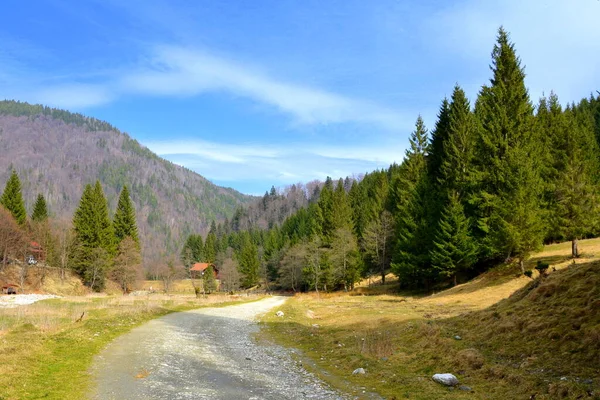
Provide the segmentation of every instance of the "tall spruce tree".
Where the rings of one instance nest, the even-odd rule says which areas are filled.
[[[107,201],[99,181],[93,186],[89,184],[85,187],[79,206],[74,215],[73,226],[76,236],[76,244],[72,262],[75,268],[84,278],[85,283],[91,286],[96,290],[101,290],[104,286],[104,280],[108,268],[105,264],[105,257],[115,256],[115,244],[113,227],[109,217]]]
[[[259,270],[260,262],[258,256],[258,250],[255,244],[248,239],[246,239],[243,244],[238,258],[239,266],[239,272],[242,274],[241,283],[243,287],[248,288],[255,286],[259,281]]]
[[[131,200],[128,188],[124,186],[120,194],[115,214],[113,219],[113,223],[116,242],[118,244],[127,237],[131,237],[139,246],[139,240],[135,210],[133,203]]]
[[[13,216],[19,225],[24,225],[27,219],[27,215],[24,201],[22,195],[21,184],[18,176],[15,170],[13,169],[10,177],[6,184],[4,191],[0,199],[0,204],[4,206]]]
[[[42,194],[38,194],[31,217],[31,220],[35,222],[40,222],[44,221],[48,219],[48,214],[47,205],[44,197]]]
[[[524,81],[525,75],[512,43],[504,29],[500,28],[492,56],[492,67],[493,75],[490,86],[484,86],[480,92],[475,111],[480,124],[477,145],[477,160],[479,184],[478,193],[475,199],[478,209],[478,229],[485,256],[491,259],[516,257],[523,270],[523,262],[534,249],[542,243],[542,230],[539,197],[542,189],[539,171],[539,159],[537,155],[535,132],[532,125],[533,110]]]
[[[444,153],[438,175],[438,192],[441,198],[438,203],[442,205],[441,214],[435,224],[436,228],[430,254],[432,266],[438,271],[441,276],[452,277],[455,285],[457,281],[457,274],[470,268],[476,262],[476,251],[477,247],[471,233],[469,219],[465,212],[464,206],[469,206],[469,197],[471,193],[473,178],[473,165],[475,126],[469,103],[463,90],[457,85],[454,89],[448,113],[448,134],[444,147]]]
[[[426,187],[426,174],[427,170],[426,159],[429,144],[427,130],[420,115],[416,123],[415,130],[409,139],[410,147],[406,152],[406,157],[402,165],[402,170],[399,178],[395,184],[396,197],[398,201],[396,213],[397,242],[392,264],[392,270],[399,278],[402,284],[407,286],[428,285],[431,281],[431,272],[428,267],[429,250],[427,246],[428,239],[427,234],[428,229],[426,217],[426,211],[423,200]]]

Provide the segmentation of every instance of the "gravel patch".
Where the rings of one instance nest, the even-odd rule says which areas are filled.
[[[344,399],[349,398],[334,391],[292,359],[290,350],[274,344],[257,344],[252,337],[260,329],[254,321],[256,317],[286,302],[284,297],[272,297],[260,301],[221,308],[210,308],[172,314],[149,322],[116,339],[96,358],[91,371],[96,387],[90,398],[95,399],[294,399]]]
[[[60,298],[60,296],[53,295],[33,294],[19,294],[17,295],[6,295],[0,296],[0,308],[12,308],[23,305],[27,305],[32,304],[38,301],[43,300],[55,298]]]

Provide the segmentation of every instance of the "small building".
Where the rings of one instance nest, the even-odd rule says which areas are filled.
[[[210,267],[212,267],[215,279],[219,279],[219,272],[217,268],[214,264],[210,263],[194,263],[190,269],[190,271],[191,277],[197,279],[201,278],[204,274],[205,270],[209,268]]]
[[[7,284],[3,286],[2,287],[2,293],[5,294],[17,294],[18,286],[13,284]]]

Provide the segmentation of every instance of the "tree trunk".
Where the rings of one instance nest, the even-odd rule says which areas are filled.
[[[453,286],[457,286],[457,276],[455,273],[453,276]]]
[[[523,274],[525,274],[524,265],[524,261],[521,257],[519,260],[519,263],[522,275]]]
[[[575,237],[572,241],[572,258],[579,258],[578,247],[578,239],[576,238]]]

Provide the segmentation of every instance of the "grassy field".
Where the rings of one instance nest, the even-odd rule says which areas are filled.
[[[77,399],[84,398],[89,389],[90,377],[87,371],[94,356],[108,343],[119,335],[146,321],[171,312],[209,306],[223,306],[236,302],[252,300],[259,297],[212,295],[204,299],[197,299],[190,295],[169,295],[154,294],[147,296],[90,296],[68,297],[43,301],[27,306],[9,309],[0,309],[0,354],[2,358],[0,365],[0,399]]]
[[[501,266],[470,282],[431,296],[414,297],[385,293],[385,287],[360,288],[354,294],[297,295],[281,308],[286,315],[280,319],[271,313],[264,318],[263,335],[282,344],[300,349],[306,365],[341,390],[348,390],[350,381],[353,394],[360,396],[363,390],[377,392],[389,399],[511,399],[600,398],[600,248],[600,239],[580,242],[584,255],[574,266],[569,258],[570,244],[550,245],[528,262],[529,269],[540,259],[551,263],[550,275],[540,280],[536,272],[533,279],[520,276],[518,266]],[[472,391],[444,387],[430,380],[433,373],[451,372]],[[353,370],[362,367],[368,372],[364,375],[352,375]],[[397,287],[392,281],[387,289]]]

